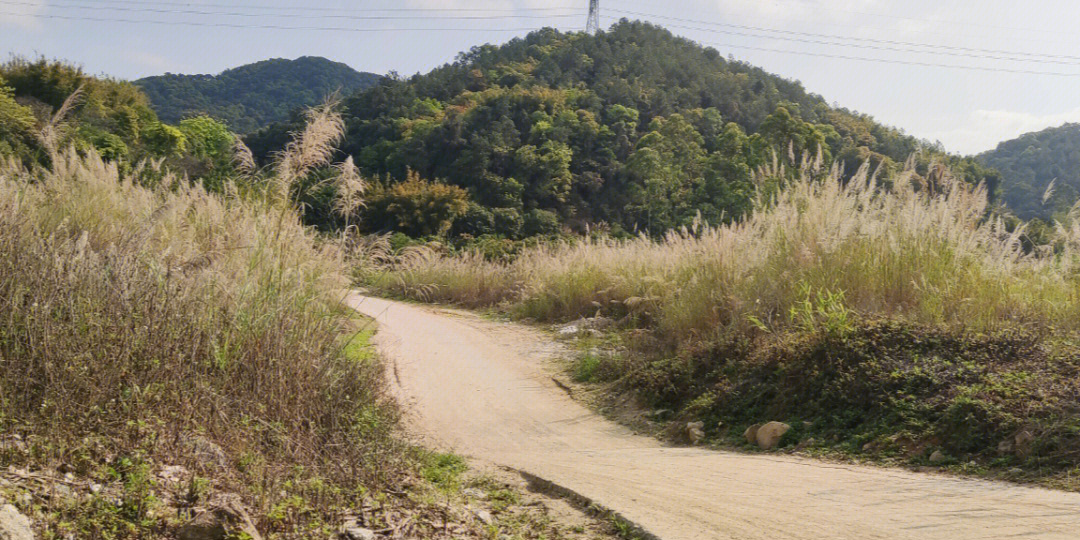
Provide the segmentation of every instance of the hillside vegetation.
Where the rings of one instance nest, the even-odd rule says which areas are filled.
[[[704,422],[706,436],[726,444],[743,444],[744,428],[777,419],[794,427],[781,445],[919,464],[935,463],[1075,488],[1080,442],[1078,370],[1080,229],[1060,226],[1055,249],[1023,250],[1023,226],[1011,230],[999,219],[987,218],[988,190],[962,182],[939,165],[927,178],[908,168],[885,185],[864,165],[853,178],[809,166],[772,194],[779,170],[761,170],[754,212],[727,225],[693,227],[667,233],[662,239],[597,237],[527,248],[510,262],[489,260],[479,253],[451,257],[418,247],[404,250],[389,270],[366,269],[366,282],[388,294],[475,307],[494,307],[521,318],[560,323],[595,317],[612,322],[616,332],[601,338],[585,338],[587,350],[574,370],[580,381],[611,382],[618,393],[631,393],[655,409],[672,409],[677,420]]]
[[[321,103],[330,95],[336,92],[348,95],[375,85],[382,77],[371,73],[359,72],[344,64],[317,57],[301,57],[294,60],[276,59],[262,61],[227,70],[215,75],[192,75],[170,74],[144,78],[134,82],[148,97],[158,116],[168,123],[175,123],[194,116],[207,115],[226,124],[234,133],[249,133],[274,123],[288,121],[293,113]]]
[[[949,161],[958,175],[973,185],[984,180],[993,195],[998,177],[972,161],[946,157],[937,149],[864,116],[828,105],[823,98],[806,92],[798,82],[786,80],[645,23],[624,21],[597,35],[541,30],[499,46],[484,45],[461,55],[454,63],[408,79],[390,79],[343,102],[348,129],[343,146],[366,176],[379,179],[358,222],[368,231],[398,231],[414,236],[437,235],[516,238],[556,233],[564,229],[609,228],[615,235],[641,230],[656,234],[690,224],[698,217],[716,225],[747,213],[754,196],[752,172],[776,159],[790,168],[819,157],[826,166],[843,162],[849,175],[866,160],[889,181],[911,154],[918,153],[917,171],[923,175],[934,158]],[[266,156],[282,145],[290,126],[278,126],[246,138],[257,155]],[[307,219],[326,224],[318,201],[312,201]],[[437,220],[411,211],[422,202],[439,213]],[[458,187],[436,194],[432,183]]]
[[[1001,172],[1003,200],[1017,215],[1025,219],[1040,218],[1046,220],[1063,217],[1080,197],[1080,124],[1066,124],[1062,126],[1025,134],[1015,139],[1000,143],[997,148],[976,156],[980,162]],[[1052,182],[1053,188],[1049,196],[1044,198]]]

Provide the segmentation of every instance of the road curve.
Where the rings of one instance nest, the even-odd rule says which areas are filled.
[[[754,455],[666,446],[603,419],[571,399],[550,377],[558,347],[541,333],[518,325],[488,321],[469,314],[355,295],[347,299],[351,306],[379,322],[375,343],[390,363],[396,392],[405,404],[409,425],[431,441],[477,459],[526,471],[596,501],[663,539],[975,539],[1080,539],[1080,494],[862,466],[833,464],[784,455]]]

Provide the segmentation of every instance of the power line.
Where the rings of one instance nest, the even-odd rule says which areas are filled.
[[[93,17],[83,17],[47,14],[33,14],[9,12],[0,12],[0,15],[16,17],[98,22],[110,22],[148,24],[175,26],[214,27],[226,28],[318,31],[369,32],[433,31],[483,31],[514,32],[539,30],[543,27],[499,28],[449,28],[445,27],[431,28],[364,28],[313,26],[291,26],[267,24],[249,24],[183,21],[169,21],[117,18]]]
[[[362,16],[356,15],[334,14],[317,15],[307,14],[275,14],[220,11],[209,11],[185,9],[143,8],[96,6],[63,5],[53,7],[63,7],[69,9],[100,11],[136,12],[167,14],[209,15],[218,16],[247,17],[285,17],[293,19],[326,19],[369,20],[408,20],[429,18],[443,20],[484,20],[517,19],[558,18],[579,17],[580,13],[542,15],[538,14],[486,15],[443,15],[435,16],[413,15],[406,16],[392,15]],[[1,5],[35,6],[39,4],[6,0],[0,0]]]
[[[1037,53],[945,45],[869,38],[865,38],[777,29],[773,28],[704,21],[616,9],[610,11],[622,14],[682,22],[686,22],[746,30],[766,32],[789,35],[794,35],[818,38],[835,39],[890,45],[930,48],[977,53],[999,54],[1015,56],[1022,56],[1076,60],[1080,60],[1080,56]],[[1019,61],[1027,61],[1023,59],[1015,59]],[[904,51],[908,52],[920,52],[918,51]]]
[[[1065,77],[1080,77],[1080,73],[1055,72],[975,66],[952,64],[943,64],[930,62],[912,61],[822,53],[769,48],[701,41],[699,43],[716,47],[737,48],[760,51],[828,58],[917,66],[949,68],[975,71],[1054,76]]]
[[[901,52],[932,55],[1017,62],[1063,65],[1080,65],[1080,56],[1075,60],[1057,60],[1041,58],[1020,58],[989,54],[982,54],[946,51],[922,50],[910,48],[900,48],[880,45],[857,43],[790,37],[783,35],[773,35],[758,33],[752,33],[729,30],[721,30],[673,24],[667,24],[666,27],[693,30],[725,35],[769,39],[810,44],[846,47],[852,48],[896,52]]]
[[[174,6],[194,8],[205,8],[209,7],[264,11],[295,11],[310,12],[315,11],[357,13],[386,12],[504,12],[535,11],[537,12],[565,10],[580,10],[579,6],[572,6],[533,8],[388,8],[337,8],[314,6],[274,6],[239,4],[180,2],[174,2],[155,0],[65,0],[69,3],[76,2],[98,4],[112,4]],[[55,5],[59,2],[50,1],[48,5]],[[30,4],[38,7],[42,4]]]

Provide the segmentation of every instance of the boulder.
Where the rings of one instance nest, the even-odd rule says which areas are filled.
[[[761,426],[760,424],[753,424],[747,428],[744,432],[744,436],[749,444],[757,444],[757,433]]]
[[[1027,455],[1029,453],[1031,445],[1035,439],[1034,435],[1030,431],[1024,430],[1017,433],[1014,437],[1014,449],[1017,455],[1022,457]]]
[[[767,423],[756,430],[755,438],[756,442],[761,449],[768,450],[775,448],[784,434],[788,432],[791,428],[790,426],[781,422],[772,421]]]
[[[376,537],[375,532],[369,529],[354,524],[346,526],[342,535],[345,540],[375,540]]]
[[[0,507],[0,540],[34,540],[34,535],[31,528],[31,523],[29,519],[18,511],[15,507],[9,504],[2,504]]]
[[[474,510],[473,513],[477,519],[486,525],[491,525],[494,521],[492,514],[486,510],[481,509],[479,510]]]
[[[704,438],[704,422],[700,421],[686,423],[687,424],[685,429],[687,437],[692,444],[696,444]]]
[[[197,514],[190,520],[179,528],[177,535],[178,540],[223,540],[236,537],[238,533],[247,535],[253,540],[261,540],[261,537],[237,495],[227,494],[216,497],[209,508]]]
[[[195,435],[186,439],[185,443],[189,450],[205,465],[215,465],[222,468],[228,467],[229,463],[228,457],[221,447],[207,438],[201,435]]]
[[[929,461],[932,463],[937,463],[941,462],[945,460],[945,455],[939,450],[935,450],[929,457]]]
[[[1000,441],[997,447],[997,452],[1003,455],[1012,453],[1014,449],[1014,442],[1011,438]]]

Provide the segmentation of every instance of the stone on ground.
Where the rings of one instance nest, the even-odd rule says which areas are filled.
[[[33,540],[34,536],[29,518],[20,513],[15,507],[9,504],[2,504],[0,507],[0,540]]]
[[[784,434],[791,429],[790,426],[781,422],[771,421],[762,426],[756,431],[755,438],[758,445],[761,449],[768,450],[775,448]]]

